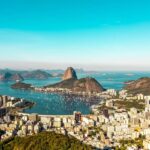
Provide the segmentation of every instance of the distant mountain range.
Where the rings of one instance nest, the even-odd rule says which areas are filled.
[[[13,73],[6,72],[6,73],[0,75],[0,81],[23,81],[24,79],[20,74],[16,73],[13,74]]]
[[[50,77],[54,77],[52,75],[44,71],[40,70],[36,70],[34,71],[28,71],[21,73],[20,72],[21,76],[22,76],[26,79],[48,79]]]
[[[106,90],[102,87],[102,86],[96,79],[92,78],[89,77],[85,78],[78,79],[76,73],[76,72],[72,67],[68,67],[66,71],[65,70],[64,74],[62,78],[62,81],[55,84],[45,86],[44,88],[52,87],[53,88],[64,88],[69,89],[73,91],[80,92],[78,91],[87,92],[101,92]],[[11,87],[14,89],[32,89],[32,85],[20,82],[18,82],[14,84]],[[41,71],[35,72],[34,72],[38,78],[41,73]],[[44,73],[42,72],[42,76],[43,74],[47,77],[49,76],[49,74],[44,72]],[[30,77],[34,77],[32,76],[30,75]],[[40,80],[41,78],[41,76],[40,75]],[[32,75],[34,75],[33,72]],[[39,74],[38,77],[37,74],[38,74]],[[24,77],[26,77],[25,75]]]
[[[0,69],[0,81],[9,81],[18,80],[22,81],[28,79],[41,79],[41,80],[50,78],[51,77],[63,77],[63,75],[65,71],[65,70],[60,69],[48,70],[44,70],[40,69],[36,70],[20,70],[4,69]],[[98,71],[86,71],[82,69],[75,69],[76,71],[76,73],[90,74],[94,73],[98,73]]]
[[[26,79],[47,79],[51,77],[62,77],[62,74],[57,73],[53,73],[51,74],[45,71],[41,70],[25,71],[21,71],[15,70],[3,69],[5,70],[0,70],[0,80],[3,81],[14,81],[12,80],[16,81],[17,80],[22,81]]]

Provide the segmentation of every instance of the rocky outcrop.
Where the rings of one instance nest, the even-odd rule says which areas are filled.
[[[142,78],[141,78],[137,80],[131,82],[127,84],[124,88],[124,89],[128,90],[129,93],[133,94],[137,94],[141,93],[147,95],[149,95],[150,93],[150,78],[146,77]]]
[[[77,76],[75,71],[72,67],[68,67],[64,74],[62,79],[64,80],[73,79],[71,78],[76,79],[77,79]]]
[[[16,73],[17,74],[12,74],[8,72],[0,76],[0,80],[3,81],[23,81],[24,79],[20,74]]]
[[[49,87],[58,88],[64,88],[69,89],[76,92],[101,92],[105,90],[99,82],[98,82],[93,78],[88,78],[90,77],[79,79],[77,79],[77,76],[75,70],[71,67],[69,67],[64,74],[63,79],[64,80],[60,82],[52,85],[45,86],[45,88]]]

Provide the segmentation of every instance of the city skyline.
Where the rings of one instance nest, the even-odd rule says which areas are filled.
[[[46,0],[42,1],[16,0],[12,1],[9,0],[1,2],[0,8],[0,68],[27,69],[36,69],[40,68],[47,69],[64,69],[68,66],[72,66],[76,68],[83,68],[87,70],[150,70],[150,62],[149,58],[150,52],[150,46],[149,42],[150,36],[150,13],[149,6],[150,2],[147,0],[141,1],[133,0],[132,2],[128,0],[120,2],[119,0],[110,1],[112,0],[105,1],[101,0],[87,0],[89,1],[81,0],[73,1],[68,0],[62,1],[61,0],[51,1]]]

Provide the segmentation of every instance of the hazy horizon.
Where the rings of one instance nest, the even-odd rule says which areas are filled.
[[[76,1],[70,0],[58,0],[54,1],[48,0],[29,1],[19,0],[7,0],[0,3],[0,68],[25,69],[64,69],[69,66],[76,68],[82,68],[86,70],[112,70],[116,71],[125,70],[133,70],[150,71],[150,8],[149,10],[150,0],[145,0],[141,1],[135,0],[130,1],[128,0],[119,1],[121,0],[77,0]]]
[[[57,64],[43,63],[33,63],[30,67],[31,62],[24,62],[20,63],[22,62],[17,62],[16,64],[14,63],[8,64],[10,65],[5,65],[5,63],[1,64],[0,65],[0,69],[4,69],[17,70],[39,70],[37,69],[44,70],[66,70],[68,66],[69,67],[73,67],[75,69],[83,69],[85,71],[99,71],[106,72],[104,71],[109,72],[109,71],[112,72],[110,71],[118,72],[127,71],[125,72],[143,71],[145,72],[150,71],[150,69],[145,67],[145,68],[141,66],[141,67],[136,68],[135,66],[130,66],[130,68],[127,66],[122,67],[122,65],[119,69],[118,66],[114,66],[110,65],[109,66],[101,65],[95,67],[93,66],[76,65],[73,64],[69,65],[64,65],[64,67],[61,63],[61,65]],[[19,65],[17,64],[19,63]]]

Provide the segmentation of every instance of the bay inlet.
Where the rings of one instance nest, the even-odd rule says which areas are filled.
[[[32,108],[24,110],[24,112],[29,113],[35,113],[49,115],[49,114],[54,115],[66,115],[73,114],[73,111],[79,111],[83,114],[89,114],[91,110],[90,108],[90,104],[86,102],[76,98],[71,100],[66,100],[64,96],[54,93],[41,93],[33,91],[17,90],[11,89],[11,87],[10,86],[15,82],[0,82],[0,95],[7,95],[15,97],[17,97],[29,100],[36,103]],[[103,73],[89,75],[95,78],[106,88],[113,88],[117,90],[120,90],[124,85],[124,81],[134,80],[143,76],[150,76],[149,72],[142,73],[138,72],[134,72],[132,76],[128,76],[128,72],[107,72],[105,73],[101,72]],[[46,80],[25,80],[25,83],[29,83],[39,87],[44,86],[48,84],[52,84],[61,81],[61,78],[50,78]],[[79,78],[84,77],[88,76],[86,75],[88,74],[80,74]]]

